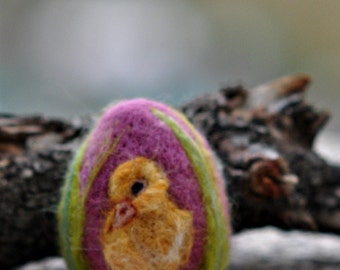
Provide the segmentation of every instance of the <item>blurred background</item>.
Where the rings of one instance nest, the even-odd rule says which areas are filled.
[[[202,93],[216,90],[222,85],[242,84],[247,87],[252,87],[284,75],[302,73],[311,74],[313,81],[307,96],[310,102],[331,112],[333,117],[318,142],[322,153],[330,158],[340,159],[340,147],[334,148],[339,144],[338,135],[340,131],[340,109],[339,102],[340,90],[340,0],[308,0],[290,1],[268,0],[175,0],[167,1],[145,0],[64,0],[53,1],[39,0],[0,0],[0,111],[18,113],[42,113],[54,116],[71,116],[97,113],[105,105],[116,99],[136,97],[149,97],[176,106]]]

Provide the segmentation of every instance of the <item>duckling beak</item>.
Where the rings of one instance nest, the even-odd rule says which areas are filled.
[[[137,212],[135,207],[128,201],[123,201],[116,204],[115,203],[114,210],[114,214],[112,222],[112,227],[115,228],[119,228],[123,226],[129,222],[135,217]]]

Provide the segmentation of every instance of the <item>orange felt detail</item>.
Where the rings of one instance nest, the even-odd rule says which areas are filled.
[[[142,270],[165,269],[174,270],[187,263],[191,252],[194,237],[193,222],[192,214],[188,210],[179,209],[170,199],[167,192],[169,182],[164,173],[154,162],[142,157],[138,157],[120,165],[113,173],[109,181],[109,197],[112,202],[112,209],[108,214],[103,227],[101,235],[101,241],[103,248],[105,259],[110,269]],[[122,213],[124,219],[130,208],[136,209],[136,213],[127,222],[120,226],[113,226],[121,216],[116,213],[117,205],[123,205],[127,210]],[[131,188],[137,182],[142,184],[142,190],[140,184],[137,185],[138,189]]]

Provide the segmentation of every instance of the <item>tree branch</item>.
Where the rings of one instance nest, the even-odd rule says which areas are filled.
[[[180,107],[197,128],[206,136],[221,160],[226,178],[231,205],[234,232],[249,228],[273,225],[283,228],[297,228],[308,230],[340,232],[340,176],[340,168],[329,164],[314,152],[312,148],[315,137],[327,121],[328,114],[313,107],[305,102],[304,95],[309,78],[305,76],[291,76],[248,90],[240,86],[223,88],[218,92],[200,97]],[[58,254],[55,211],[59,196],[59,191],[69,161],[87,132],[94,122],[93,118],[54,119],[41,116],[18,116],[1,114],[0,119],[0,247],[0,269],[7,269],[24,262]]]

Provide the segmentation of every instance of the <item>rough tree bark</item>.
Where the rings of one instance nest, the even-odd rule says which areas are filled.
[[[329,164],[313,151],[313,143],[317,134],[325,124],[330,116],[327,112],[320,111],[305,102],[304,96],[306,88],[310,80],[307,76],[302,75],[281,78],[248,91],[241,86],[225,88],[216,93],[209,94],[198,98],[180,107],[194,124],[205,135],[221,160],[228,185],[228,192],[232,202],[233,226],[236,231],[252,227],[264,226],[269,224],[284,228],[297,228],[313,230],[340,232],[340,171],[339,167]]]
[[[305,76],[294,76],[280,79],[253,89],[247,90],[239,86],[224,88],[217,92],[196,99],[180,107],[197,128],[206,136],[221,160],[228,185],[234,231],[263,226],[271,224],[283,228],[298,228],[309,230],[340,232],[340,167],[328,164],[312,150],[313,141],[317,133],[327,121],[329,114],[317,110],[304,101],[304,89],[310,80]],[[60,187],[69,161],[85,135],[94,122],[94,118],[54,119],[38,116],[4,115],[0,115],[0,269],[8,269],[28,261],[58,254],[55,213]]]
[[[1,115],[0,120],[0,269],[6,269],[24,262],[56,254],[58,253],[55,211],[59,196],[59,192],[67,166],[67,164],[89,126],[89,122],[85,119],[75,119],[71,121],[47,118],[39,116],[25,116]]]

